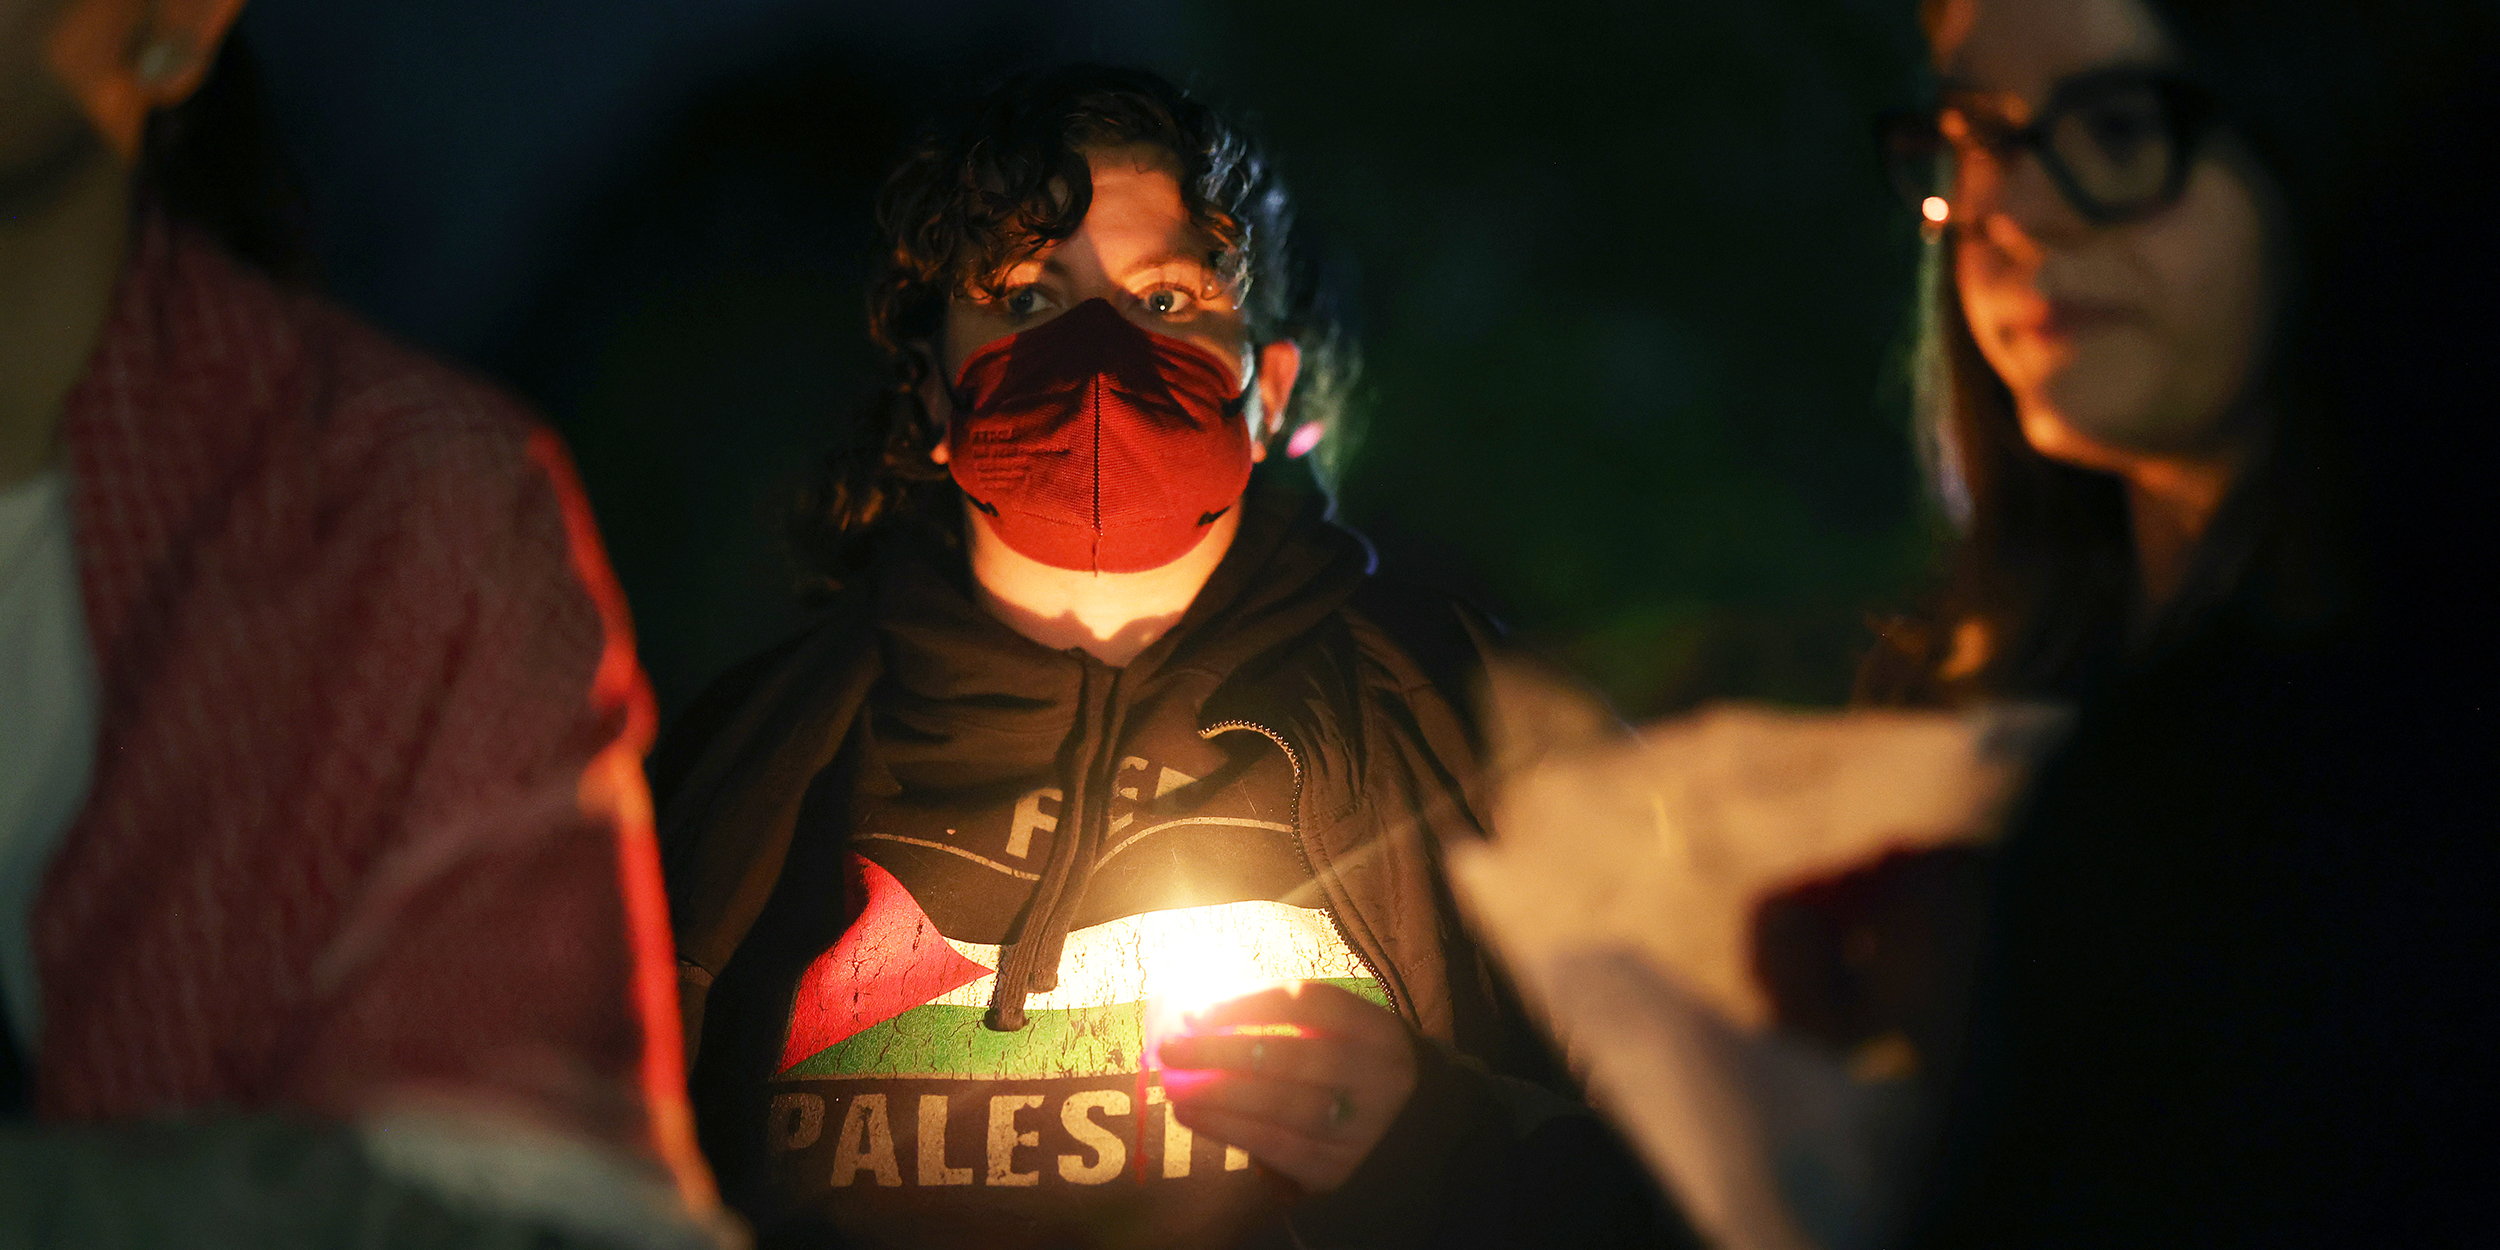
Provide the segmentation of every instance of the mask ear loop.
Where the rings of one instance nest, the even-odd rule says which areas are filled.
[[[1262,343],[1258,348],[1244,352],[1244,376],[1239,392],[1225,402],[1222,410],[1227,420],[1238,420],[1254,414],[1262,424],[1268,415],[1257,394],[1260,353],[1266,345]],[[1262,434],[1255,423],[1248,430],[1252,444],[1261,443],[1272,437],[1274,432]]]
[[[1228,420],[1240,419],[1250,412],[1255,399],[1260,370],[1261,354],[1268,343],[1258,343],[1243,351],[1242,381],[1238,393],[1226,402],[1222,410]],[[1245,272],[1229,282],[1209,276],[1197,296],[1202,300],[1209,300],[1227,294],[1238,303],[1247,286],[1248,279]],[[1274,436],[1272,432],[1263,436],[1255,424],[1248,429],[1252,444],[1259,444]],[[1257,415],[1264,418],[1270,415],[1261,411]]]

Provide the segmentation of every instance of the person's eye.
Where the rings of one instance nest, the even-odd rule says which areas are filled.
[[[2161,125],[2155,110],[2144,106],[2114,105],[2092,110],[2085,115],[2084,121],[2095,143],[2103,154],[2115,160],[2127,160],[2160,137]]]
[[[1055,301],[1037,285],[1026,285],[1009,290],[1001,299],[1001,304],[1009,314],[1019,319],[1029,318],[1055,306]]]
[[[1190,293],[1178,287],[1167,286],[1157,288],[1146,293],[1141,301],[1146,310],[1158,316],[1174,316],[1188,311],[1195,306],[1196,300]]]

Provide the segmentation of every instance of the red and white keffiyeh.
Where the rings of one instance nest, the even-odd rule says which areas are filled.
[[[68,405],[64,430],[85,605],[99,677],[102,727],[90,795],[47,875],[32,921],[44,1004],[35,1098],[39,1117],[55,1123],[278,1107],[354,1117],[404,1099],[449,1098],[532,1115],[698,1175],[684,1111],[670,941],[640,764],[654,718],[616,589],[564,450],[509,399],[401,348],[314,297],[270,285],[188,229],[152,215],[140,225],[107,332]]]

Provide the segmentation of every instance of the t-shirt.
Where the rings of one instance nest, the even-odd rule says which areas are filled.
[[[847,1244],[871,1246],[1124,1246],[1220,1244],[1273,1212],[1284,1193],[1239,1150],[1196,1137],[1173,1119],[1144,1057],[1150,996],[1227,996],[1272,979],[1326,980],[1383,1003],[1380,985],[1320,907],[1295,835],[1296,763],[1280,740],[1253,726],[1202,736],[1188,699],[1147,697],[1125,705],[1119,731],[1086,735],[1046,680],[1023,706],[922,698],[888,680],[842,754],[811,789],[781,885],[738,959],[760,956],[783,993],[748,998],[786,1008],[767,1079],[751,1092],[763,1142],[758,1181],[767,1208],[831,1225]],[[1002,946],[1016,935],[1055,840],[1073,833],[1062,800],[1069,768],[1102,767],[1112,779],[1099,850],[1052,986],[1027,998],[1024,1028],[1002,1033],[985,1025]],[[865,905],[855,923],[831,939],[807,922],[845,896]],[[1035,650],[1027,660],[1059,681],[1096,660]]]
[[[41,1003],[29,924],[45,870],[84,800],[92,771],[97,723],[97,682],[80,590],[65,474],[55,469],[0,491],[0,723],[0,871],[0,1014],[5,1014],[12,1041],[30,1058],[39,1035]]]

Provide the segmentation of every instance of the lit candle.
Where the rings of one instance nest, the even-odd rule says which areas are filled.
[[[1164,1040],[1197,1033],[1193,1019],[1216,1005],[1294,981],[1261,974],[1252,952],[1203,934],[1175,934],[1145,954],[1147,996],[1144,1002],[1136,1143],[1131,1155],[1138,1160],[1139,1178],[1144,1178],[1145,1106],[1150,1077],[1168,1091],[1181,1092],[1218,1077],[1218,1073],[1165,1068],[1159,1053]],[[1302,1036],[1304,1031],[1290,1024],[1253,1024],[1216,1028],[1210,1036]],[[1165,1115],[1175,1114],[1167,1099]]]

